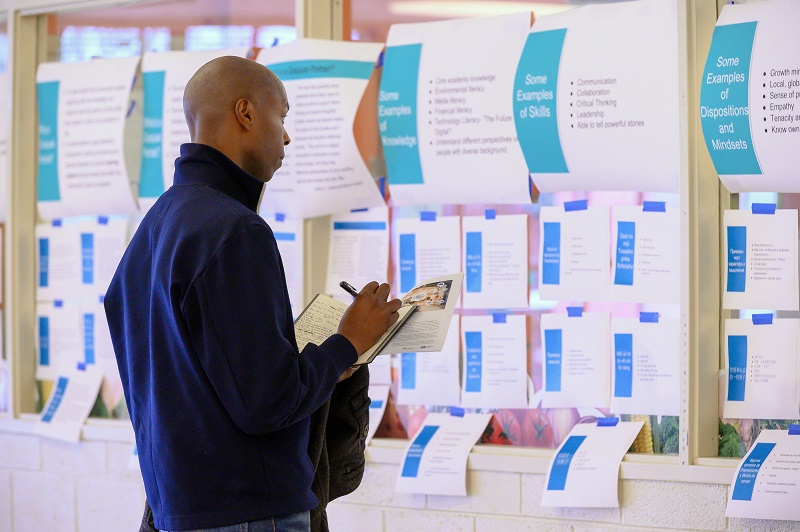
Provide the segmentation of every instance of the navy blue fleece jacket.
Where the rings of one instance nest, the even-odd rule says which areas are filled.
[[[122,259],[105,298],[105,307],[126,399],[134,429],[145,488],[157,529],[175,530],[215,527],[308,510],[318,505],[311,488],[314,472],[308,453],[310,415],[331,397],[339,375],[357,360],[356,351],[347,339],[336,334],[319,346],[311,344],[298,354],[283,267],[272,231],[256,211],[263,185],[217,150],[200,144],[185,144],[176,163],[174,185],[162,195],[145,216]]]

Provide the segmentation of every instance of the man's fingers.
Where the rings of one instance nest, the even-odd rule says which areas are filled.
[[[361,289],[360,293],[363,294],[374,294],[379,286],[379,283],[375,281],[372,281],[368,283]]]
[[[393,299],[387,303],[387,307],[391,312],[396,313],[402,306],[402,301],[399,299]]]
[[[390,286],[386,283],[381,283],[378,287],[375,293],[377,297],[384,301],[388,298],[390,291]]]

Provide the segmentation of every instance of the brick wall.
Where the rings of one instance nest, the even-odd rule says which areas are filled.
[[[393,492],[399,464],[369,462],[362,485],[356,492],[331,504],[329,516],[332,532],[468,531],[481,532],[535,531],[662,530],[800,530],[800,523],[730,519],[724,517],[728,486],[723,485],[643,480],[622,480],[620,484],[621,509],[568,509],[540,507],[539,502],[544,484],[544,475],[473,470],[467,473],[468,497],[428,496]],[[60,531],[111,532],[137,530],[144,501],[144,494],[139,472],[127,468],[131,443],[94,440],[70,444],[27,434],[0,432],[0,532]]]

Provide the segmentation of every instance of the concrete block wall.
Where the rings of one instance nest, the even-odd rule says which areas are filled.
[[[332,532],[391,532],[455,531],[476,532],[545,531],[585,532],[607,530],[633,531],[648,530],[671,530],[800,531],[800,522],[730,519],[725,517],[728,485],[640,480],[623,480],[620,484],[621,507],[613,509],[574,509],[541,507],[539,503],[544,485],[545,475],[483,471],[467,471],[468,497],[454,497],[395,494],[394,487],[399,468],[396,464],[368,463],[362,485],[352,494],[331,503],[328,513]]]
[[[394,488],[399,464],[369,462],[362,485],[356,492],[330,504],[329,521],[333,532],[385,532],[466,531],[470,532],[553,531],[585,532],[607,530],[684,530],[781,531],[800,530],[800,523],[724,518],[728,487],[723,485],[635,480],[623,480],[620,485],[621,509],[582,509],[542,508],[539,504],[545,475],[486,471],[469,471],[467,477],[468,497],[453,497],[395,493]],[[144,502],[144,492],[139,471],[128,469],[130,443],[91,441],[69,444],[28,434],[0,432],[0,532],[59,531],[100,532],[137,531]]]
[[[99,532],[104,531],[138,531],[145,498],[140,473],[127,467],[132,444],[114,442],[84,441],[75,445],[33,435],[0,432],[0,532],[63,531]]]

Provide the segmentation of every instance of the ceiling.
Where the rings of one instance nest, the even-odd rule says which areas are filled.
[[[130,6],[90,10],[58,15],[55,25],[59,32],[63,27],[71,25],[83,25],[121,27],[170,27],[174,33],[182,33],[188,25],[295,25],[295,2],[291,0],[162,0],[157,3],[147,3]],[[541,2],[517,2],[493,0],[443,0],[433,1],[401,0],[350,0],[352,27],[369,40],[383,40],[390,25],[394,23],[417,22],[476,15],[499,14],[511,10],[520,11],[529,9],[538,12],[551,6],[565,8],[574,3],[586,3],[586,0],[545,0]]]

